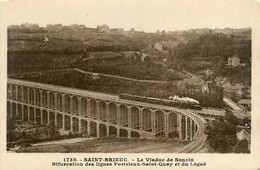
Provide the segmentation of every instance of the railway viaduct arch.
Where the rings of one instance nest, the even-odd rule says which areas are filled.
[[[131,138],[135,137],[144,138],[151,138],[159,136],[170,137],[177,137],[182,140],[187,140],[192,141],[199,135],[201,128],[196,115],[182,109],[128,100],[120,99],[118,95],[108,94],[77,89],[47,84],[39,83],[8,78],[7,85],[7,116],[37,124],[44,124],[56,126],[57,128],[74,133],[84,133],[91,136],[100,137],[112,135],[119,137],[126,137]]]

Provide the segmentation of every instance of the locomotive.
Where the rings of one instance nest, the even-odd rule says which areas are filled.
[[[163,105],[167,106],[180,108],[191,109],[201,110],[201,106],[200,106],[199,102],[192,101],[179,100],[175,100],[163,99],[150,97],[144,96],[133,95],[129,94],[121,93],[120,92],[119,97],[122,99],[132,100],[142,102],[150,103],[154,104]]]

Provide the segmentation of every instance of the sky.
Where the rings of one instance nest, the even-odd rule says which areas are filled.
[[[4,14],[7,19],[8,25],[26,23],[37,23],[41,26],[46,26],[46,24],[58,24],[60,23],[64,25],[77,24],[83,24],[89,27],[95,27],[98,25],[105,24],[112,28],[124,28],[126,31],[133,27],[137,30],[142,30],[146,32],[154,32],[157,30],[173,31],[194,28],[223,28],[227,27],[234,28],[244,28],[251,27],[259,13],[259,7],[258,10],[256,1],[250,0],[69,0],[10,0],[7,2],[1,2],[1,4],[4,8]]]

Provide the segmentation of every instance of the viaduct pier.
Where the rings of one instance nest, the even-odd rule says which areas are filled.
[[[7,83],[7,116],[16,118],[16,119],[30,122],[36,124],[44,124],[54,126],[62,130],[74,133],[82,133],[97,137],[103,137],[113,135],[120,137],[135,138],[133,137],[144,138],[154,138],[160,136],[167,138],[172,137],[176,137],[182,140],[193,141],[203,133],[204,123],[199,116],[187,110],[171,107],[135,101],[122,99],[117,95],[72,88],[41,83],[27,81],[8,78]]]

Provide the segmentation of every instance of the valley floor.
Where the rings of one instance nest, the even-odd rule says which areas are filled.
[[[167,150],[166,154],[167,153],[177,153],[183,146],[187,145],[188,142],[171,139],[158,139],[154,140],[144,139],[129,139],[123,138],[108,137],[104,138],[87,138],[79,139],[81,138],[74,139],[70,139],[57,142],[40,143],[32,145],[31,147],[21,148],[15,151],[17,152],[42,153],[50,152],[59,153],[94,153],[92,152],[99,153],[114,153],[112,152],[121,153],[138,153],[142,152],[147,153],[153,153],[153,150],[156,149],[154,152],[160,152],[160,148],[162,148],[161,152],[162,151]]]

